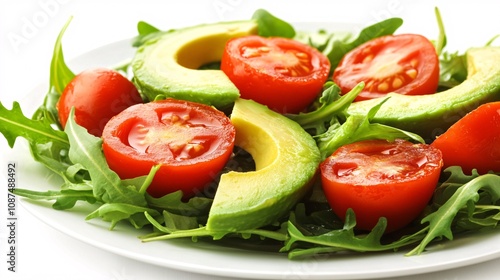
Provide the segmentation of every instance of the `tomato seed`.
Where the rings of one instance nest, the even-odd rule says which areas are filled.
[[[417,70],[415,69],[410,69],[405,72],[409,78],[410,77],[411,79],[415,79],[417,75]]]
[[[374,57],[373,54],[371,54],[367,56],[363,59],[362,63],[367,63],[373,60]]]
[[[399,78],[395,78],[392,83],[392,87],[395,89],[396,89],[400,88],[403,84],[403,81]]]
[[[410,63],[410,65],[414,68],[416,68],[418,64],[418,60],[416,59],[412,59]]]
[[[377,87],[378,91],[384,92],[388,91],[389,87],[389,86],[387,82],[384,82],[380,84]]]

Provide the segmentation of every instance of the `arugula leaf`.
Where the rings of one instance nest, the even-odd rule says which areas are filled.
[[[340,117],[341,113],[349,106],[364,87],[364,83],[359,84],[348,93],[342,96],[340,94],[341,92],[339,87],[334,82],[328,82],[324,85],[324,89],[322,95],[319,100],[319,106],[316,110],[305,113],[293,114],[287,114],[286,116],[301,125],[306,130],[314,130],[313,135],[324,133],[328,129],[326,124],[330,125]]]
[[[359,34],[357,38],[350,42],[346,42],[342,40],[334,39],[330,40],[328,45],[323,52],[329,59],[331,64],[331,70],[335,69],[338,65],[343,56],[356,47],[372,39],[383,36],[387,35],[391,35],[403,24],[403,20],[400,18],[390,18],[374,24],[363,29]]]
[[[148,235],[141,237],[142,242],[147,242],[164,240],[168,240],[182,238],[191,238],[193,242],[196,242],[198,237],[203,237],[212,236],[212,233],[203,227],[196,228],[187,230],[177,230],[167,234],[154,234]],[[159,223],[155,224],[153,220],[149,220],[157,229],[163,227]],[[162,229],[166,231],[169,229]]]
[[[75,75],[68,67],[65,62],[63,53],[62,48],[62,38],[68,26],[72,19],[72,16],[63,27],[58,36],[54,47],[53,56],[51,61],[50,72],[50,83],[55,89],[57,93],[61,94],[66,86],[75,76]]]
[[[137,27],[138,33],[141,35],[146,35],[160,31],[161,30],[148,23],[143,21],[139,21]]]
[[[132,41],[132,46],[135,47],[139,47],[148,41],[159,36],[172,31],[174,30],[164,31],[163,31],[156,27],[144,21],[139,21],[137,25],[137,28],[138,34]]]
[[[188,217],[171,213],[167,211],[163,211],[164,225],[163,225],[152,217],[149,213],[145,213],[145,215],[149,221],[155,228],[158,232],[141,237],[144,242],[182,238],[190,238],[196,242],[198,237],[210,237],[214,240],[218,240],[222,239],[226,236],[237,237],[244,239],[249,239],[252,235],[259,236],[260,239],[268,238],[279,241],[284,241],[286,238],[286,232],[281,228],[275,231],[262,229],[253,229],[236,232],[214,232],[207,230],[205,226],[199,225],[195,217]]]
[[[53,51],[53,55],[51,60],[50,69],[49,89],[42,104],[33,115],[32,119],[37,120],[42,120],[57,127],[61,130],[63,130],[58,118],[58,114],[56,106],[61,94],[68,83],[73,79],[75,75],[69,68],[65,62],[62,47],[62,38],[71,20],[71,17],[58,35]]]
[[[438,8],[436,6],[435,9],[435,13],[438,25],[439,33],[437,40],[434,43],[437,55],[439,56],[446,45],[447,41],[447,39],[441,15]]]
[[[478,170],[473,169],[470,175],[465,174],[460,166],[451,166],[442,172],[447,176],[446,180],[439,185],[434,192],[432,201],[433,207],[437,209],[449,200],[457,190],[459,188],[465,184],[476,178],[480,176],[477,171]]]
[[[458,51],[452,52],[442,51],[439,58],[440,66],[440,70],[439,87],[441,90],[449,88],[456,86],[460,84],[466,80],[468,74],[467,67],[467,59],[466,52],[460,52]],[[500,35],[496,35],[483,46],[490,46],[498,38],[500,38]]]
[[[278,36],[278,37],[293,38],[296,34],[295,30],[292,25],[276,17],[267,11],[263,9],[258,9],[253,13],[252,19],[257,21],[258,27],[258,35],[265,37]]]
[[[405,139],[409,139],[421,143],[425,143],[422,137],[414,133],[409,132],[389,126],[377,123],[370,123],[380,108],[388,99],[387,98],[372,108],[370,110],[366,116],[358,116],[360,115],[349,116],[343,124],[339,126],[330,126],[328,130],[325,133],[315,136],[321,156],[324,159],[330,155],[341,146],[359,141],[373,139],[384,139],[389,141],[393,141],[398,138]]]
[[[29,148],[34,159],[59,175],[67,182],[76,182],[70,177],[66,176],[66,170],[74,164],[68,158],[69,142],[65,143],[60,143],[56,141],[52,141],[44,143],[40,141],[29,141]],[[32,120],[41,122],[47,127],[51,127],[66,138],[68,136],[62,131],[62,127],[59,121],[56,106],[57,101],[59,100],[60,94],[56,93],[52,85],[45,98],[44,102],[36,111],[32,116]]]
[[[177,191],[158,198],[153,197],[147,194],[146,195],[146,199],[149,206],[154,208],[159,209],[165,210],[172,213],[185,216],[195,216],[200,218],[206,218],[210,209],[213,199],[204,197],[192,197],[186,202],[183,201],[183,195],[182,191]]]
[[[340,88],[332,82],[325,83],[325,88],[319,101],[320,105],[316,110],[307,113],[291,114],[285,115],[289,118],[300,124],[305,130],[310,132],[316,140],[321,155],[323,159],[327,157],[335,151],[340,146],[358,141],[372,139],[383,139],[391,141],[397,138],[408,139],[423,143],[425,142],[419,135],[396,128],[381,124],[371,122],[377,112],[387,99],[385,99],[371,109],[366,116],[349,116],[342,124],[341,117],[343,112],[348,108],[364,86],[363,82],[359,83],[347,94],[340,96]]]
[[[155,166],[148,175],[133,179],[127,180],[121,180],[117,174],[108,167],[106,160],[102,152],[102,139],[89,134],[86,129],[78,125],[74,120],[74,108],[70,114],[65,130],[68,136],[70,143],[69,157],[73,162],[77,162],[89,172],[94,198],[103,203],[99,208],[87,216],[87,220],[99,217],[111,223],[110,229],[113,229],[118,222],[124,220],[128,220],[134,227],[139,228],[149,223],[143,213],[147,212],[155,217],[161,215],[158,211],[149,207],[145,197],[145,192],[160,166]]]
[[[63,130],[62,126],[59,121],[58,113],[57,108],[57,103],[61,95],[55,91],[55,87],[51,85],[44,99],[43,103],[35,112],[32,117],[33,120],[39,120],[51,125],[59,130]]]
[[[92,183],[95,198],[105,203],[125,203],[138,206],[146,206],[147,204],[144,195],[140,193],[138,189],[141,186],[134,186],[130,185],[126,186],[122,184],[121,180],[117,174],[109,168],[102,152],[102,139],[89,134],[86,129],[78,125],[74,120],[74,108],[69,115],[65,130],[68,136],[70,143],[69,156],[72,162],[78,162],[89,172]]]
[[[123,220],[127,220],[136,228],[141,228],[145,225],[150,223],[145,217],[143,213],[145,212],[149,214],[149,215],[158,216],[161,214],[153,209],[125,203],[105,203],[93,212],[86,217],[86,221],[92,219],[99,217],[103,220],[111,223],[110,230],[111,230],[115,227],[117,223]]]
[[[420,244],[407,254],[409,256],[422,253],[430,242],[438,238],[445,237],[450,240],[453,240],[452,224],[457,213],[465,208],[468,212],[470,217],[472,217],[471,207],[479,200],[480,196],[478,192],[481,190],[487,192],[491,197],[491,202],[493,203],[498,201],[500,197],[500,190],[498,187],[500,184],[500,176],[493,174],[487,174],[476,177],[456,190],[449,200],[440,207],[434,212],[423,218],[421,222],[429,224],[429,229],[427,234]],[[497,218],[493,226],[496,226],[500,218]]]
[[[437,40],[433,41],[437,53],[439,57],[440,68],[439,87],[442,91],[442,89],[450,88],[456,86],[464,81],[467,77],[467,66],[466,57],[465,53],[459,54],[458,52],[454,53],[450,53],[443,51],[445,47],[447,42],[447,38],[444,26],[441,15],[437,6],[435,9],[435,13],[438,25],[439,33]]]
[[[392,243],[383,244],[382,239],[387,223],[386,218],[381,218],[372,231],[366,234],[356,234],[355,230],[356,220],[354,212],[350,209],[347,210],[344,226],[339,229],[335,229],[319,234],[311,232],[302,223],[307,220],[303,207],[297,207],[296,212],[291,214],[288,224],[289,237],[280,252],[288,252],[289,259],[297,259],[319,254],[347,251],[365,252],[384,251],[399,248],[408,245],[413,244],[421,239],[422,233],[418,231],[416,234],[404,237]],[[302,216],[301,220],[297,218]]]
[[[473,210],[469,211],[469,215],[467,218],[457,217],[455,218],[457,231],[462,230],[462,229],[467,231],[474,230],[480,230],[486,228],[496,228],[500,221],[500,206],[496,205],[476,205]]]
[[[28,141],[33,158],[60,176],[64,181],[61,191],[57,192],[52,191],[46,192],[31,192],[27,190],[16,189],[16,194],[28,197],[32,199],[57,200],[53,206],[56,209],[67,209],[73,207],[77,200],[83,200],[91,203],[95,203],[96,199],[90,196],[88,192],[91,189],[86,180],[88,177],[86,171],[76,168],[70,160],[68,154],[70,143],[66,133],[56,128],[60,127],[55,106],[59,97],[59,93],[55,92],[56,86],[65,86],[56,77],[68,77],[66,69],[68,69],[64,62],[60,43],[63,33],[69,22],[68,22],[58,38],[54,52],[54,56],[51,64],[51,86],[42,106],[35,113],[32,119],[25,117],[18,103],[14,102],[12,110],[7,110],[0,102],[0,130],[12,148],[17,137],[21,136]],[[59,75],[61,71],[67,74]]]
[[[200,227],[197,221],[196,217],[187,217],[182,215],[174,214],[168,211],[163,211],[163,220],[164,225],[163,225],[155,219],[148,213],[144,213],[146,217],[150,222],[159,232],[169,234],[179,231],[190,231],[194,229],[198,229]],[[162,234],[155,234],[156,237],[158,237]],[[144,238],[146,241],[147,237]]]
[[[189,217],[181,215],[174,214],[167,211],[163,211],[163,215],[164,225],[163,225],[147,212],[143,213],[149,222],[153,225],[157,232],[141,237],[141,241],[145,242],[174,239],[179,238],[190,238],[194,241],[196,241],[197,237],[204,236],[212,236],[211,232],[207,230],[204,226],[199,226],[195,217]]]
[[[4,136],[8,142],[9,146],[12,148],[17,137],[22,137],[26,139],[30,142],[45,143],[53,142],[66,147],[69,147],[69,140],[64,132],[53,129],[50,125],[45,122],[37,120],[33,120],[25,117],[18,102],[14,102],[11,110],[6,109],[0,101],[0,125],[0,131]]]
[[[68,153],[69,145],[62,145],[56,142],[38,143],[34,142],[30,142],[29,145],[33,159],[40,163],[60,176],[68,183],[75,182],[70,174],[66,173],[67,169],[74,165],[69,161]]]
[[[498,34],[494,36],[486,43],[485,47],[486,46],[492,46],[495,41],[500,38],[500,34]]]
[[[110,170],[102,153],[101,146],[102,140],[89,134],[86,130],[75,123],[74,118],[74,109],[71,113],[66,128],[66,132],[54,130],[50,124],[42,120],[32,120],[25,117],[22,112],[18,103],[14,103],[13,109],[9,112],[0,102],[0,120],[5,122],[2,132],[12,146],[17,136],[22,136],[29,141],[35,159],[42,162],[64,179],[64,183],[59,191],[49,191],[41,192],[22,189],[16,189],[15,194],[37,200],[56,200],[52,207],[59,210],[65,210],[73,207],[77,201],[85,201],[92,204],[99,202],[106,202],[87,217],[88,219],[100,216],[103,220],[111,222],[112,229],[119,220],[128,219],[136,228],[148,223],[142,212],[147,211],[158,216],[158,211],[146,207],[147,203],[144,194],[159,166],[154,167],[148,176],[122,181],[114,172]],[[66,151],[66,155],[62,155],[61,151]],[[71,161],[79,163],[71,165]]]
[[[439,88],[450,88],[458,85],[466,80],[468,74],[467,67],[466,53],[461,54],[458,52],[451,53],[447,52],[442,52],[440,59],[440,69]]]
[[[171,232],[179,230],[185,230],[192,229],[200,227],[199,226],[197,219],[194,217],[188,217],[186,218],[185,216],[181,215],[174,214],[167,211],[163,211],[163,215],[165,227],[166,228],[170,229]]]
[[[85,201],[91,204],[93,204],[97,202],[91,190],[82,191],[70,190],[71,189],[56,191],[48,191],[42,192],[30,190],[22,189],[15,189],[14,194],[35,200],[56,200],[52,207],[57,210],[65,210],[74,207],[77,201]]]
[[[154,166],[153,166],[150,171],[148,175],[129,179],[125,179],[121,181],[123,185],[130,185],[135,186],[139,193],[143,195],[147,195],[146,194],[147,189],[153,180],[156,173],[160,168],[161,166],[162,165],[158,164]]]

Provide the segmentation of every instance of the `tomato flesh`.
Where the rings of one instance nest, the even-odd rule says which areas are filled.
[[[480,106],[466,115],[454,124],[444,133],[435,139],[431,145],[441,150],[443,154],[444,167],[455,166],[461,166],[464,173],[471,174],[472,170],[476,169],[479,174],[484,174],[490,171],[500,172],[500,102],[491,102]]]
[[[104,128],[109,119],[123,110],[132,105],[142,103],[141,96],[133,83],[116,71],[109,69],[101,68],[85,70],[75,76],[65,88],[57,104],[57,108],[60,122],[63,127],[65,127],[71,108],[75,107],[74,117],[76,123],[86,128],[88,132],[96,136],[101,136]]]
[[[361,81],[365,81],[365,89],[357,96],[356,101],[386,96],[388,92],[396,92],[402,94],[413,95],[430,94],[436,92],[439,80],[439,60],[433,44],[426,38],[420,35],[412,34],[402,34],[379,37],[357,47],[344,56],[335,70],[333,76],[333,81],[339,85],[343,93],[347,93]]]
[[[109,166],[123,179],[147,175],[153,166],[160,164],[161,166],[147,191],[152,196],[159,197],[181,189],[187,198],[200,191],[214,180],[226,163],[232,153],[235,137],[235,129],[227,116],[212,107],[192,102],[170,99],[166,100],[132,106],[110,120],[103,131],[103,150]]]
[[[221,69],[238,88],[242,98],[251,99],[281,113],[297,113],[308,107],[321,92],[324,83],[328,78],[330,67],[329,59],[316,49],[296,41],[284,38],[265,38],[258,36],[247,36],[233,39],[228,42],[225,48],[221,62]]]
[[[344,219],[348,208],[353,209],[356,216],[357,228],[364,230],[371,230],[382,216],[388,220],[386,232],[390,232],[404,227],[417,217],[428,203],[431,198],[438,181],[442,166],[442,159],[441,152],[437,149],[425,144],[414,144],[404,140],[397,140],[391,143],[384,140],[366,140],[343,146],[337,150],[320,165],[323,190],[332,209],[340,218]]]

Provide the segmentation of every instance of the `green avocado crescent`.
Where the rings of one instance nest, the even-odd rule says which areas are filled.
[[[372,121],[396,127],[419,134],[427,141],[430,142],[445,131],[454,123],[466,114],[484,103],[500,100],[500,47],[471,48],[466,52],[468,75],[467,79],[459,85],[444,91],[429,95],[416,95],[412,96],[389,93],[390,99],[382,105]],[[347,109],[347,115],[366,115],[370,109],[382,100],[378,98],[354,103]]]
[[[237,99],[230,119],[236,127],[236,137],[235,144],[251,154],[255,163],[255,171],[247,172],[237,172],[233,171],[222,175],[210,211],[206,227],[208,231],[226,233],[259,228],[272,223],[288,213],[310,188],[312,181],[316,174],[320,161],[320,155],[314,139],[297,123],[251,100]]]
[[[149,40],[138,49],[132,61],[132,68],[134,75],[133,80],[140,92],[150,100],[154,100],[158,96],[168,97],[202,103],[221,108],[231,104],[239,95],[239,91],[221,70],[199,70],[200,67],[206,64],[220,61],[226,42],[232,38],[249,35],[257,33],[257,21],[249,20],[199,25],[166,32],[162,35]]]

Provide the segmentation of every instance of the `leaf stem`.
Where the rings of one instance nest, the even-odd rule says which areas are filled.
[[[152,167],[144,182],[140,188],[139,191],[139,193],[144,194],[154,178],[155,175],[158,170],[160,169],[161,165],[160,166],[159,164]]]

